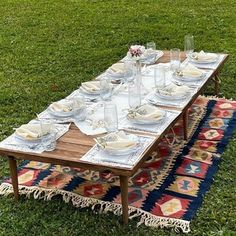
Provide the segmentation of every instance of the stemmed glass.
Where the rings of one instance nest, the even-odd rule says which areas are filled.
[[[194,36],[192,35],[186,35],[184,39],[184,50],[187,57],[193,53],[194,51]]]

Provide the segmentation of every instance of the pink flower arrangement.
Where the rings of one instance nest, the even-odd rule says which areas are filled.
[[[140,45],[132,45],[132,47],[131,45],[127,54],[129,57],[137,61],[138,59],[139,61],[142,56],[145,50],[145,47]]]

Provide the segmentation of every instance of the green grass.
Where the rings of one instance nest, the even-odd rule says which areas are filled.
[[[81,81],[90,80],[126,54],[128,46],[135,43],[144,44],[149,41],[155,41],[159,49],[169,49],[175,47],[183,48],[183,38],[187,33],[194,34],[196,43],[196,50],[202,50],[230,53],[230,58],[221,73],[222,83],[222,95],[228,98],[236,99],[235,89],[236,67],[236,46],[235,42],[236,28],[236,2],[232,0],[207,0],[203,1],[183,0],[174,1],[170,0],[115,1],[83,0],[50,0],[46,1],[28,0],[0,0],[0,136],[1,140],[11,134],[13,128],[31,119],[51,102],[64,97],[77,88]],[[0,235],[134,235],[138,236],[157,235],[176,235],[174,231],[154,229],[143,226],[136,228],[135,220],[130,221],[128,226],[120,225],[120,218],[111,214],[107,215],[96,215],[90,209],[82,210],[76,209],[70,204],[65,204],[59,198],[48,202],[22,198],[17,204],[9,197],[0,197]],[[210,191],[206,196],[203,205],[191,223],[192,235],[236,235],[236,140],[235,136],[224,154],[222,163]],[[9,173],[7,160],[0,158],[0,180]]]

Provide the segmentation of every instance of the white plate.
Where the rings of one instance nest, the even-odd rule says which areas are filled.
[[[128,139],[136,142],[136,145],[133,146],[129,148],[117,150],[116,148],[115,150],[109,149],[110,150],[105,149],[103,145],[99,142],[99,139],[96,140],[97,144],[101,150],[102,150],[106,153],[110,155],[120,156],[123,155],[128,155],[133,153],[139,150],[140,146],[138,142],[138,137],[135,135],[131,134],[127,134]],[[116,134],[109,134],[103,137],[101,137],[108,141],[111,137],[112,140],[112,136]]]
[[[30,142],[36,143],[40,142],[44,139],[46,139],[50,137],[50,133],[37,138],[31,139],[27,139],[19,135],[15,132],[14,134],[16,138],[22,141],[28,142],[32,143]]]
[[[219,58],[219,56],[217,54],[213,53],[205,53],[209,55],[216,56],[211,60],[202,60],[204,61],[197,60],[192,57],[192,55],[196,55],[196,53],[193,53],[193,54],[189,56],[189,60],[194,63],[199,64],[208,64],[216,62]]]
[[[166,112],[167,111],[158,109],[162,112],[162,116],[157,120],[152,120],[138,119],[132,118],[128,116],[128,113],[127,115],[127,119],[131,122],[136,124],[145,125],[150,125],[159,124],[163,122],[166,118]],[[152,108],[155,109],[157,109],[156,107]],[[151,106],[150,104],[149,106]]]
[[[84,107],[82,107],[75,110],[76,111],[72,110],[74,111],[64,112],[58,112],[53,110],[49,108],[48,109],[48,113],[53,116],[58,117],[73,117],[75,112],[77,114],[78,114],[84,111]]]
[[[88,91],[81,86],[80,87],[79,89],[82,94],[89,95],[100,95],[100,91],[101,90],[97,91],[92,92]]]
[[[115,79],[119,79],[124,77],[124,72],[118,73],[113,72],[111,69],[108,69],[106,72],[107,75]]]
[[[208,74],[204,73],[200,76],[198,77],[190,77],[182,76],[175,74],[173,74],[174,79],[176,79],[182,82],[194,82],[202,80],[207,77],[205,76]]]
[[[184,100],[188,97],[190,93],[189,92],[185,94],[181,95],[177,95],[171,94],[173,95],[167,95],[159,93],[159,91],[157,91],[155,95],[160,98],[166,100],[171,100],[169,101],[174,100]]]
[[[50,115],[58,117],[70,117],[74,116],[75,113],[78,114],[84,111],[85,107],[86,106],[83,106],[79,108],[75,109],[77,110],[66,111],[68,112],[60,111],[55,111],[52,107],[51,105],[50,105],[47,110]]]

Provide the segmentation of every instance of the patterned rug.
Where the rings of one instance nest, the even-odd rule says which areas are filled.
[[[236,129],[236,101],[221,99],[212,99],[204,97],[199,97],[190,109],[189,132],[192,135],[188,142],[183,142],[181,121],[165,136],[156,151],[147,160],[144,164],[133,177],[129,179],[129,218],[139,217],[138,225],[142,224],[155,227],[173,227],[176,231],[181,230],[184,232],[190,232],[190,222],[196,213],[202,202],[204,195],[208,190],[212,183],[213,177],[217,170],[218,165],[220,161],[220,157],[233,133]],[[20,188],[20,193],[29,197],[31,195],[36,199],[50,200],[54,195],[61,195],[65,202],[71,201],[74,206],[79,207],[89,207],[101,213],[112,212],[117,215],[122,215],[119,181],[118,177],[109,172],[98,173],[100,172],[43,163],[26,161],[19,168],[18,172]],[[11,179],[7,179],[0,185],[0,194],[5,195],[12,193]]]

